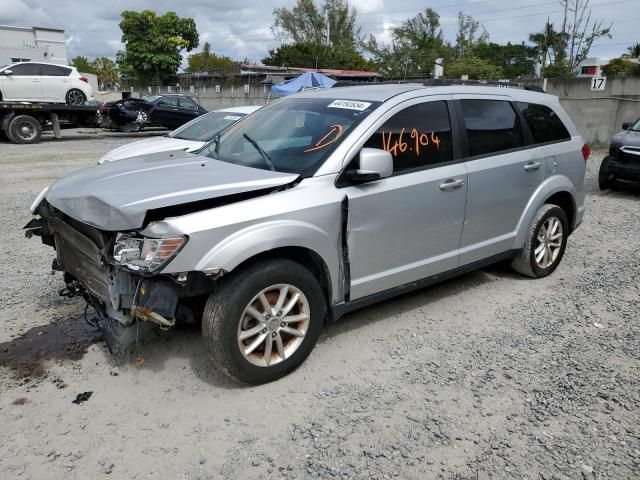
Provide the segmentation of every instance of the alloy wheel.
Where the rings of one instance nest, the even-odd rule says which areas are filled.
[[[539,268],[546,269],[553,265],[560,253],[563,240],[563,229],[561,221],[556,217],[548,217],[539,230],[536,239],[536,243],[534,251],[535,261]]]
[[[75,106],[79,106],[83,104],[85,100],[84,98],[84,94],[79,90],[71,90],[68,94],[68,96],[69,104]]]
[[[310,318],[310,309],[308,300],[302,291],[293,285],[285,284],[276,284],[264,289],[255,296],[245,308],[241,317],[237,332],[238,347],[244,358],[251,363],[257,366],[268,367],[279,363],[291,357],[298,349],[303,342],[309,326]]]

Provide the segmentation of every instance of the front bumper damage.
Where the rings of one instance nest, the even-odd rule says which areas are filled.
[[[143,333],[149,331],[153,324],[165,330],[174,326],[178,317],[191,315],[181,303],[181,298],[196,296],[207,280],[197,281],[197,274],[165,275],[148,275],[136,273],[116,264],[110,256],[115,238],[115,232],[106,232],[70,218],[44,201],[36,210],[40,217],[32,219],[25,227],[27,237],[40,236],[44,244],[55,247],[56,255],[52,269],[63,272],[67,287],[60,293],[66,296],[81,295],[95,311],[95,319],[103,334],[111,352],[117,354],[132,352]]]

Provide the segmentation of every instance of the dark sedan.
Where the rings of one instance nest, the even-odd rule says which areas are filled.
[[[136,98],[130,98],[104,104],[106,112],[112,124],[124,131],[138,130],[144,126],[160,126],[172,130],[207,112],[193,97],[175,94],[171,95],[146,96],[140,99]]]
[[[628,181],[636,183],[640,183],[640,119],[634,122],[626,123],[622,125],[623,131],[616,134],[611,138],[609,153],[602,161],[599,172],[599,186],[602,191],[609,188],[616,189],[619,185],[620,181],[624,182]]]

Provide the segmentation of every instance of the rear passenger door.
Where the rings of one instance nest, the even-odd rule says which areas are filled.
[[[67,92],[70,88],[70,77],[71,69],[62,66],[41,64],[40,66],[43,98],[45,101],[58,102],[65,102],[65,97]]]
[[[543,151],[532,148],[529,131],[523,128],[521,117],[508,97],[479,95],[455,95],[457,112],[463,134],[463,150],[469,179],[468,184],[466,215],[460,248],[460,264],[464,265],[508,251],[512,248],[518,224],[528,202],[536,190],[542,186],[545,173]]]
[[[456,268],[459,262],[458,248],[462,231],[466,200],[467,178],[465,166],[459,159],[458,147],[452,131],[449,96],[444,98],[434,97],[430,100],[418,99],[394,107],[372,127],[363,143],[364,147],[388,150],[393,155],[394,171],[391,177],[361,185],[351,185],[343,188],[348,199],[348,246],[350,266],[350,299],[357,299]],[[357,168],[357,158],[346,168]]]

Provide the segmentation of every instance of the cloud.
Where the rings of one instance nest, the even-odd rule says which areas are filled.
[[[238,59],[248,58],[255,61],[267,55],[268,50],[276,47],[279,43],[270,30],[273,9],[284,6],[291,8],[296,0],[190,0],[186,2],[171,0],[86,0],[80,4],[77,0],[0,0],[0,24],[27,26],[44,26],[66,29],[69,56],[82,55],[91,58],[102,56],[113,57],[121,47],[120,15],[122,11],[151,9],[160,14],[173,10],[180,16],[194,18],[203,43],[209,40],[215,52]],[[501,43],[526,41],[530,32],[541,30],[548,16],[559,24],[559,6],[546,1],[534,4],[524,0],[513,0],[509,2],[486,0],[461,0],[448,4],[433,7],[440,13],[446,39],[454,41],[456,32],[456,14],[461,10],[479,19],[489,32],[492,40]],[[425,9],[426,5],[422,0],[405,0],[401,2],[386,0],[351,0],[350,4],[358,10],[358,21],[363,34],[373,33],[381,41],[390,41],[389,29]],[[614,22],[612,41],[600,40],[592,53],[601,56],[616,56],[623,52],[636,38],[637,23],[635,19],[640,18],[640,2],[613,0],[610,5],[604,0],[592,0],[593,15]]]

